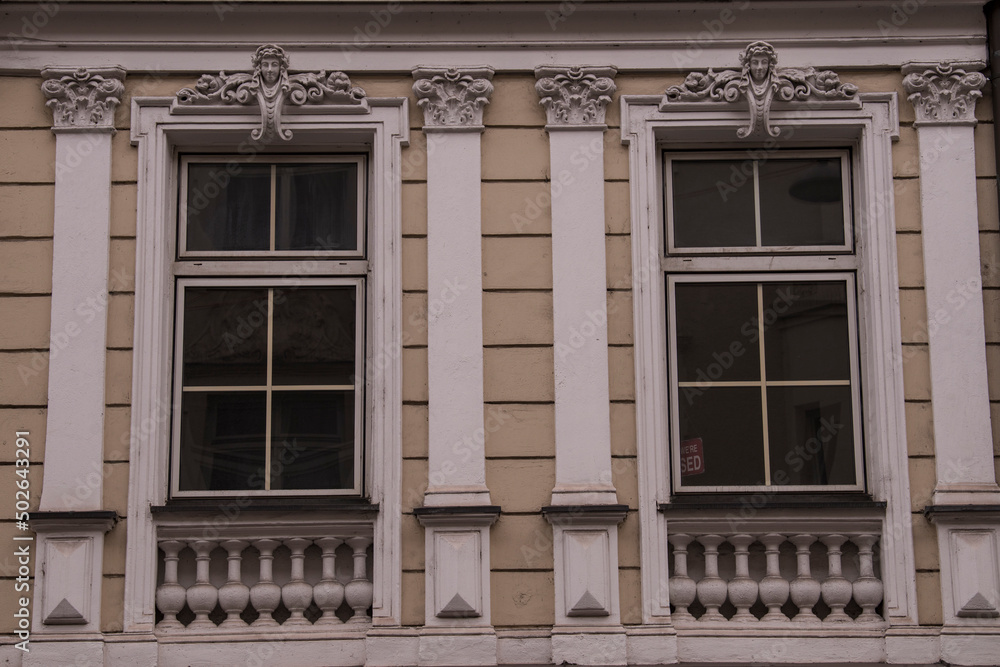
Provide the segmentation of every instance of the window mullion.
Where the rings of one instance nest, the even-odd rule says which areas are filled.
[[[274,311],[273,288],[268,288],[268,295],[266,374],[266,403],[265,426],[265,490],[271,490],[271,465],[272,449],[271,445],[272,421],[272,381],[273,369],[272,365],[273,353],[273,327]]]
[[[270,251],[276,250],[276,201],[277,179],[277,165],[272,163],[271,168],[270,181],[270,200],[269,223],[269,247]]]
[[[765,481],[766,487],[771,485],[768,420],[767,387],[765,353],[764,330],[763,283],[757,282],[757,309],[758,329],[759,363],[763,436],[763,446]]]
[[[762,248],[762,243],[761,221],[760,200],[760,191],[759,164],[757,160],[753,160],[753,177],[754,199],[755,235],[756,248]]]

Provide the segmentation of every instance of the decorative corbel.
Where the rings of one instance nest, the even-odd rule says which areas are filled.
[[[201,76],[194,89],[186,88],[178,91],[175,108],[217,106],[259,106],[261,114],[261,126],[251,132],[251,138],[256,141],[290,140],[293,132],[282,127],[282,115],[288,106],[297,107],[308,105],[328,107],[331,112],[362,112],[367,110],[366,94],[361,88],[353,86],[345,73],[338,71],[328,74],[324,71],[289,74],[290,59],[282,48],[272,44],[266,44],[257,48],[251,59],[253,71],[227,74],[223,71],[217,75],[207,74]]]
[[[982,97],[981,89],[986,85],[986,77],[979,70],[986,65],[982,62],[943,62],[939,63],[908,63],[903,66],[903,86],[908,94],[907,98],[915,108],[917,124],[975,124],[975,102]]]
[[[737,135],[741,138],[770,136],[779,137],[781,129],[770,124],[769,116],[773,101],[796,102],[839,100],[851,100],[859,92],[855,85],[841,82],[837,73],[828,70],[818,71],[813,68],[778,68],[776,51],[768,42],[758,41],[750,44],[739,54],[741,69],[715,72],[710,68],[707,73],[690,72],[681,86],[667,88],[661,107],[682,102],[722,102],[735,103],[744,99],[749,106],[750,118],[748,125],[738,130]]]
[[[546,66],[536,68],[535,73],[537,79],[535,88],[547,113],[547,124],[551,126],[580,125],[601,125],[605,123],[606,107],[610,103],[616,88],[613,78],[618,72],[614,67],[562,67]]]
[[[53,112],[53,131],[90,131],[99,130],[114,131],[113,122],[115,111],[124,93],[125,70],[121,66],[91,68],[64,68],[48,67],[41,71],[44,81],[40,89],[49,100],[45,103]]]
[[[483,109],[488,102],[494,88],[491,82],[494,71],[491,67],[482,66],[469,68],[437,68],[419,67],[413,70],[412,74],[415,80],[413,88],[418,104],[424,111],[425,127],[478,128],[482,126]]]

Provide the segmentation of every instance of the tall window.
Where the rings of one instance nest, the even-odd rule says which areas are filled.
[[[174,497],[239,494],[305,495],[362,494],[364,422],[365,294],[367,270],[365,232],[366,200],[366,159],[362,156],[269,156],[248,162],[244,156],[182,156],[179,167],[179,201],[174,378],[174,412],[172,426],[171,490]]]
[[[665,155],[665,273],[670,419],[674,487],[675,491],[746,491],[758,489],[847,491],[864,489],[856,296],[856,259],[854,250],[849,151],[783,151],[766,153],[672,153]]]

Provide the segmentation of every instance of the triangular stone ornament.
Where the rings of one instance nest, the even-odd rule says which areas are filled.
[[[86,620],[80,612],[64,597],[56,606],[44,621],[47,624],[86,624]]]
[[[585,616],[608,615],[609,613],[605,606],[596,599],[588,589],[580,598],[568,613],[569,616]]]
[[[442,608],[438,615],[442,617],[468,617],[479,616],[479,613],[463,598],[459,594],[455,594],[451,600]]]
[[[977,593],[955,614],[960,617],[996,617],[1000,616],[1000,611],[980,593]]]

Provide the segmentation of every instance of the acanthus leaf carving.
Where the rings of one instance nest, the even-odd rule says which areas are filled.
[[[261,114],[261,126],[250,133],[253,140],[267,142],[277,139],[287,141],[292,138],[292,131],[282,127],[282,116],[287,106],[324,105],[343,108],[348,111],[366,111],[366,93],[359,87],[353,86],[345,72],[335,71],[328,74],[324,71],[289,74],[290,59],[282,48],[273,44],[266,44],[257,48],[251,60],[253,71],[228,74],[223,71],[217,75],[205,74],[200,77],[194,89],[185,88],[177,92],[177,105],[184,107],[211,106],[259,106]]]
[[[48,99],[46,104],[53,112],[53,129],[58,130],[72,129],[77,130],[107,129],[113,131],[115,111],[124,93],[125,69],[117,66],[94,68],[46,68],[41,71],[45,80],[41,87],[43,93]]]
[[[735,103],[744,99],[749,106],[750,118],[748,125],[736,131],[740,138],[768,136],[779,137],[781,130],[770,123],[770,111],[774,101],[795,102],[838,100],[852,100],[859,92],[855,85],[841,82],[837,74],[829,70],[817,70],[812,67],[803,68],[777,67],[777,54],[768,42],[758,41],[750,44],[739,54],[741,70],[726,70],[719,72],[709,69],[707,73],[691,72],[682,85],[667,88],[662,105],[681,102],[720,102]]]
[[[540,97],[540,103],[546,108],[548,125],[603,125],[605,121],[606,107],[611,101],[616,88],[613,78],[618,72],[614,67],[540,67],[535,70],[536,80],[535,88]]]
[[[425,126],[432,127],[465,127],[476,128],[482,125],[483,108],[489,103],[489,99],[494,89],[491,80],[494,72],[492,68],[484,66],[471,68],[433,68],[417,67],[412,73],[415,80],[413,89],[418,105],[424,110]]]
[[[986,78],[980,71],[968,71],[974,68],[979,69],[983,67],[983,63],[970,62],[966,63],[944,62],[940,63],[910,63],[903,66],[903,86],[908,94],[907,98],[915,108],[918,123],[965,124],[976,122],[974,114],[976,102],[982,96],[981,89],[986,85]]]

